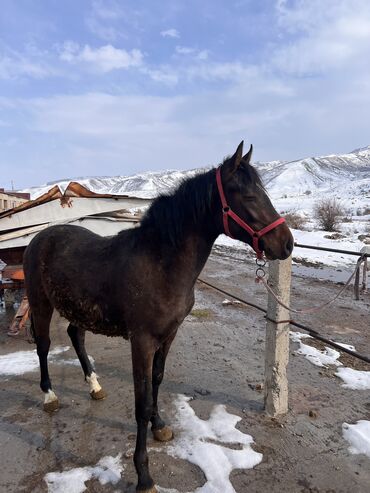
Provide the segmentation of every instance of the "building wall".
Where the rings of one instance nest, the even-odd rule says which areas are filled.
[[[0,190],[0,212],[16,207],[21,204],[28,201],[29,199],[22,197],[17,197],[17,196],[7,192]]]

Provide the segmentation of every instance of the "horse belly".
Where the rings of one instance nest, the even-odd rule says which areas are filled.
[[[72,324],[82,329],[92,332],[96,334],[100,334],[112,337],[120,336],[129,339],[129,334],[124,323],[116,317],[113,317],[109,314],[104,312],[100,306],[87,300],[86,301],[80,300],[79,301],[64,299],[62,304],[56,303],[55,306],[58,312]]]

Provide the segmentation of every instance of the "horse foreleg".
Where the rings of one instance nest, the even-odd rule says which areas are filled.
[[[158,407],[158,394],[160,385],[162,382],[164,375],[165,364],[168,353],[177,331],[175,331],[155,353],[153,365],[152,383],[153,405],[153,413],[151,417],[152,429],[153,436],[156,440],[164,442],[173,439],[173,432],[171,428],[165,424],[159,414]]]
[[[104,391],[101,387],[98,381],[97,376],[86,352],[85,345],[85,331],[77,327],[72,324],[71,323],[68,327],[67,331],[77,355],[79,360],[85,376],[85,380],[89,383],[90,389],[90,395],[93,399],[98,400],[104,399],[106,397],[106,393]]]
[[[139,340],[133,338],[131,342],[132,350],[132,356],[133,372],[135,392],[135,414],[137,425],[137,433],[136,446],[134,456],[134,462],[138,477],[138,483],[136,491],[144,493],[156,493],[157,491],[155,487],[149,471],[149,464],[147,450],[147,427],[153,411],[152,382],[152,376],[153,360],[156,348],[150,339],[143,337]]]

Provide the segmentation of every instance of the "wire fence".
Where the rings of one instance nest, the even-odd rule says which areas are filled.
[[[370,364],[370,357],[367,356],[343,346],[329,339],[313,328],[294,320],[287,320],[286,322],[307,332],[312,337],[325,343],[329,346],[346,353],[358,359]],[[355,274],[359,272],[359,263],[364,261],[364,277],[367,276],[367,258],[370,257],[370,253],[364,252],[357,252],[311,245],[305,245],[295,242],[295,247],[326,251],[337,253],[352,255],[359,257],[357,268],[349,280],[350,281]],[[243,304],[259,310],[265,314],[265,320],[267,317],[267,310],[257,304],[242,298],[219,287],[199,277],[197,281],[219,292],[236,300]],[[363,283],[364,293],[366,290],[366,283]],[[356,291],[356,281],[358,284],[358,277],[355,282],[355,293]],[[347,281],[345,288],[349,283]]]

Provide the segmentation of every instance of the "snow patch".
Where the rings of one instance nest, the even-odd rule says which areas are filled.
[[[222,305],[226,305],[224,306],[231,305],[236,305],[241,304],[239,305],[243,304],[239,301],[237,300],[230,300],[226,298],[222,301]]]
[[[0,356],[0,375],[19,375],[37,370],[38,370],[39,366],[39,359],[36,350],[29,351],[19,351]],[[68,346],[63,347],[59,346],[49,352],[50,360],[52,362],[54,357],[69,350],[71,348]]]
[[[340,356],[340,352],[334,349],[327,347],[322,351],[314,347],[307,345],[302,342],[302,339],[307,338],[312,338],[310,335],[297,332],[290,332],[290,336],[293,342],[297,342],[300,344],[300,348],[295,352],[298,354],[304,355],[306,359],[310,361],[313,364],[320,367],[325,367],[325,368],[329,365],[334,365],[339,366],[343,364],[337,360]]]
[[[47,474],[44,478],[47,484],[48,490],[49,493],[83,493],[86,489],[86,481],[93,479],[98,479],[101,484],[104,485],[110,483],[114,485],[120,481],[121,477],[121,473],[124,469],[124,467],[121,463],[121,454],[118,454],[117,457],[108,456],[104,457],[94,466],[89,466],[77,468],[62,472],[52,472]]]
[[[292,341],[300,344],[300,348],[295,352],[298,354],[302,354],[313,364],[317,366],[324,367],[328,365],[342,366],[342,363],[338,359],[340,356],[340,352],[325,346],[325,351],[321,351],[316,348],[307,345],[302,342],[302,339],[313,338],[307,334],[296,332],[290,332],[290,337]],[[342,387],[355,390],[366,390],[370,389],[370,371],[361,371],[346,367],[342,367],[337,369],[336,375],[344,381]],[[336,343],[339,345],[350,350],[355,351],[355,346],[342,343]]]
[[[344,439],[350,443],[349,452],[353,454],[364,454],[370,457],[370,421],[364,420],[359,420],[356,424],[352,424],[343,423],[342,427],[343,435]]]
[[[215,406],[212,411],[209,420],[205,421],[197,417],[193,409],[189,404],[190,398],[180,394],[175,401],[177,422],[177,426],[181,430],[175,442],[167,448],[167,454],[186,460],[200,467],[203,471],[207,481],[203,486],[197,489],[195,493],[236,493],[229,479],[229,475],[233,469],[246,469],[253,468],[262,461],[262,454],[256,452],[250,447],[254,442],[252,437],[236,429],[236,424],[242,419],[238,416],[229,414],[223,405]],[[176,491],[161,489],[162,492],[171,493]]]
[[[350,368],[345,367],[340,369],[339,367],[335,375],[342,379],[344,383],[342,387],[355,390],[366,390],[370,389],[370,371],[361,371]]]

